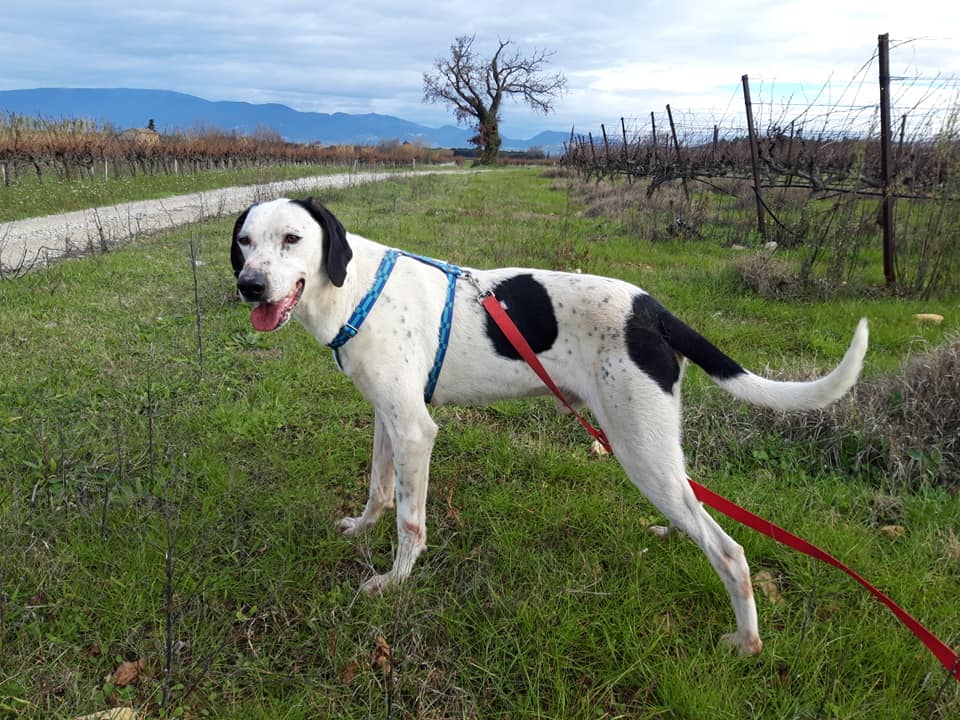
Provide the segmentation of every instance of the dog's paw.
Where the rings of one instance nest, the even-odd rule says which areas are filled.
[[[367,529],[370,525],[362,517],[345,517],[338,521],[336,525],[336,532],[339,534],[349,538],[355,537]]]
[[[381,594],[399,585],[400,583],[391,571],[387,573],[373,576],[360,585],[360,591],[368,596]]]
[[[723,635],[720,639],[721,643],[736,650],[741,657],[757,656],[762,650],[762,642],[756,633],[743,634],[737,632]]]

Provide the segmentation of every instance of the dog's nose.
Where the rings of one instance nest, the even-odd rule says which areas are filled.
[[[263,301],[267,289],[266,277],[261,273],[241,273],[238,278],[237,285],[238,290],[245,300],[250,301]]]

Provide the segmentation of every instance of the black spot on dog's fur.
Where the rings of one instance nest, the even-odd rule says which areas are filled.
[[[292,202],[306,210],[321,228],[323,236],[322,240],[323,268],[333,285],[341,288],[345,280],[347,267],[353,255],[352,249],[346,239],[346,230],[332,212],[318,201],[311,197],[304,200],[293,200]]]
[[[250,210],[253,206],[242,212],[236,220],[233,228],[231,248],[231,262],[235,277],[238,277],[243,268],[245,262],[244,255],[238,241],[238,235],[245,222]]]
[[[625,338],[628,355],[639,368],[658,383],[664,392],[670,393],[679,376],[679,365],[678,354],[688,358],[705,370],[714,379],[726,379],[743,373],[744,369],[695,331],[673,315],[649,295],[638,295],[633,300],[632,311],[625,325]]]
[[[512,277],[499,283],[493,290],[494,295],[506,309],[508,315],[517,327],[535,353],[542,353],[550,349],[558,338],[558,325],[552,302],[544,286],[533,278],[530,273]],[[496,352],[506,358],[520,360],[521,357],[491,317],[486,315],[486,333],[493,343]]]
[[[664,337],[660,329],[661,314],[667,311],[658,303],[647,295],[640,295],[634,298],[632,312],[628,318],[625,327],[626,348],[630,358],[643,372],[654,380],[665,393],[670,393],[679,376],[679,362],[675,352]]]

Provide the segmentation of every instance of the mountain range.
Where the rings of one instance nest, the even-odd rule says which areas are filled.
[[[121,130],[134,127],[145,127],[151,118],[160,133],[211,127],[240,134],[252,134],[259,129],[270,128],[290,142],[369,145],[391,140],[421,142],[433,147],[468,147],[474,131],[456,126],[428,127],[388,115],[302,112],[281,104],[257,104],[233,101],[210,101],[188,94],[163,90],[110,88],[39,88],[0,91],[0,112],[56,120],[67,118],[86,118]],[[539,148],[551,154],[559,154],[569,134],[547,130],[527,140],[503,138],[502,150],[523,150]]]

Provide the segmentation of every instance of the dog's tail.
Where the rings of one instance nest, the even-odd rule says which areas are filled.
[[[743,401],[777,410],[805,410],[822,408],[837,400],[849,391],[859,377],[868,343],[868,327],[866,318],[860,320],[850,345],[840,363],[828,374],[818,379],[805,382],[768,380],[745,370],[699,334],[677,319],[673,318],[661,325],[665,338],[672,348],[704,369],[720,387]]]

